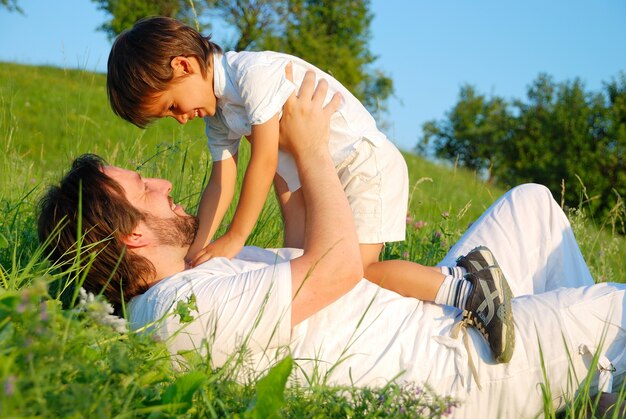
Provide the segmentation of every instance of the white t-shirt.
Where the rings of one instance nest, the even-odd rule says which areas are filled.
[[[129,305],[131,327],[135,330],[162,319],[154,328],[156,336],[167,343],[171,352],[199,349],[204,355],[209,348],[213,366],[220,367],[245,344],[246,364],[259,373],[290,350],[299,365],[298,371],[310,376],[315,372],[323,375],[329,372],[328,381],[344,385],[352,381],[357,385],[385,385],[396,373],[404,372],[403,379],[418,382],[429,381],[436,377],[438,383],[446,388],[458,386],[460,377],[468,378],[467,356],[460,340],[448,337],[457,309],[435,305],[404,297],[363,280],[351,291],[332,304],[290,329],[291,275],[289,260],[302,254],[300,249],[284,249],[270,250],[246,246],[235,259],[214,258],[193,269],[181,272],[158,282],[142,295],[135,297]],[[179,315],[173,314],[179,301],[186,302],[194,293],[199,311],[190,313],[196,318],[188,324],[181,323]],[[349,362],[340,361],[349,356]]]
[[[214,258],[192,269],[180,272],[160,281],[143,294],[133,298],[129,304],[130,327],[135,330],[155,323],[151,328],[157,338],[166,342],[172,353],[194,349],[205,355],[208,346],[211,350],[211,358],[214,366],[220,367],[243,346],[247,350],[246,360],[254,370],[261,371],[278,356],[289,343],[291,323],[291,270],[288,260],[269,250],[246,246],[235,259]],[[180,315],[174,314],[179,301],[187,302],[194,294],[198,310],[190,313],[194,318],[190,323],[182,323]]]
[[[455,308],[426,303],[416,299],[403,297],[363,279],[355,288],[330,305],[294,327],[292,331],[291,349],[294,359],[298,362],[297,377],[306,382],[305,376],[298,374],[303,371],[309,376],[315,371],[324,382],[343,385],[370,386],[384,386],[395,377],[401,382],[432,383],[441,393],[450,394],[463,385],[463,381],[471,380],[466,349],[461,340],[450,338],[450,331],[460,311]],[[474,360],[479,357],[473,352]]]
[[[335,165],[341,163],[361,140],[366,139],[378,146],[387,138],[379,131],[373,118],[360,101],[333,77],[301,59],[287,54],[266,51],[264,52],[230,52],[214,55],[214,92],[217,99],[216,115],[204,117],[208,143],[213,159],[217,161],[231,157],[237,153],[241,137],[251,135],[251,126],[265,123],[275,115],[280,113],[288,97],[302,81],[307,70],[315,71],[318,80],[323,78],[328,81],[329,87],[326,98],[327,103],[336,92],[340,92],[344,103],[331,119],[329,147]],[[278,173],[286,182],[291,191],[298,190],[300,184],[295,163],[289,154],[279,151]],[[285,67],[290,61],[293,66],[293,83],[286,78]]]

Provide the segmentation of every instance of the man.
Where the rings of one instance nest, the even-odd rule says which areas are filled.
[[[357,240],[348,203],[337,178],[326,145],[330,116],[340,103],[337,97],[322,108],[326,85],[322,80],[315,91],[312,75],[307,75],[299,93],[288,100],[281,123],[281,144],[295,155],[308,207],[304,250],[246,248],[235,259],[216,258],[186,271],[183,260],[193,234],[194,220],[169,198],[171,186],[166,180],[141,178],[136,172],[103,165],[100,159],[88,156],[77,162],[58,187],[53,187],[43,201],[39,222],[40,238],[51,241],[54,257],[71,256],[78,224],[83,230],[81,259],[93,265],[83,286],[97,292],[104,287],[106,296],[119,308],[129,301],[129,318],[135,328],[151,326],[156,336],[166,339],[173,353],[193,349],[210,356],[214,366],[224,366],[244,355],[244,364],[259,373],[288,350],[300,364],[295,379],[333,384],[382,385],[392,379],[429,385],[438,393],[459,399],[455,417],[523,417],[541,414],[544,402],[540,387],[546,372],[555,407],[562,407],[592,369],[594,387],[610,392],[610,379],[623,380],[626,363],[626,285],[594,284],[564,215],[545,187],[528,185],[514,189],[495,203],[451,250],[442,264],[452,265],[457,257],[482,243],[493,250],[517,298],[512,302],[515,315],[516,348],[509,364],[495,364],[484,341],[476,331],[460,329],[456,310],[402,297],[361,279],[362,271]],[[190,302],[194,295],[197,306],[193,322],[187,323],[172,313],[178,304]],[[60,221],[67,220],[57,236],[53,230]],[[82,218],[75,213],[82,198]],[[599,358],[598,367],[591,361],[596,352]],[[95,260],[85,256],[97,252]]]

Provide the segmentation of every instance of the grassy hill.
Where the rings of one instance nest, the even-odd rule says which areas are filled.
[[[144,175],[164,177],[173,181],[173,196],[193,212],[210,168],[202,121],[195,121],[183,127],[172,120],[160,120],[147,130],[141,130],[115,117],[107,105],[104,74],[0,62],[0,384],[4,385],[4,393],[0,390],[0,405],[7,415],[64,416],[79,412],[84,416],[147,415],[151,412],[219,416],[245,410],[256,391],[254,386],[234,386],[227,371],[212,372],[206,360],[192,359],[190,374],[183,375],[172,370],[162,345],[134,335],[120,335],[98,324],[91,315],[93,307],[69,312],[60,310],[56,301],[48,298],[44,285],[58,274],[51,270],[37,250],[35,204],[45,185],[59,178],[74,157],[86,152],[98,153],[111,163],[141,171]],[[435,264],[473,220],[504,192],[485,183],[475,173],[435,164],[413,155],[406,154],[412,188],[407,242],[390,245],[384,255],[391,258],[408,258],[426,264]],[[571,216],[584,253],[598,280],[626,281],[626,244],[624,238],[611,234],[612,223],[622,223],[621,219],[598,221],[594,224],[585,218],[583,211]],[[399,413],[389,405],[375,407],[380,394],[349,388],[352,398],[364,402],[359,411],[354,404],[328,388],[304,395],[295,392],[288,396],[288,411],[295,416],[310,416],[315,412],[312,406],[320,405],[317,414],[362,415],[366,412],[393,415]],[[248,243],[262,246],[281,246],[281,225],[278,209],[273,197],[269,198],[259,224]],[[389,387],[384,396],[406,401],[405,389]],[[203,383],[193,405],[190,403],[195,383]],[[242,145],[241,159],[245,163],[250,150]],[[444,407],[446,402],[435,398],[424,399]],[[181,402],[176,409],[170,405],[174,401]]]
[[[74,157],[86,152],[99,154],[112,164],[139,169],[146,175],[164,177],[174,181],[173,195],[191,210],[195,208],[210,166],[203,123],[197,120],[183,127],[171,119],[158,121],[146,130],[141,130],[114,116],[107,103],[104,75],[83,71],[0,63],[0,133],[4,158],[1,163],[4,179],[0,183],[0,196],[5,202],[19,200],[29,193],[21,208],[30,208],[45,184],[59,177]],[[504,191],[483,181],[473,172],[438,165],[411,154],[405,154],[411,180],[410,214],[413,219],[427,222],[419,237],[425,237],[437,231],[444,233],[450,243]],[[622,281],[626,276],[626,245],[623,238],[600,232],[587,223],[582,223],[581,244],[591,264],[595,265],[601,255],[603,269],[608,268],[609,273],[596,271],[601,278]],[[257,235],[252,238],[252,244],[280,245],[280,241],[261,239]],[[412,251],[412,256],[425,263],[435,263],[436,259]],[[618,219],[597,221],[602,230],[610,230],[611,222],[624,222]],[[270,196],[267,215],[278,213]],[[244,167],[248,150],[245,143],[241,152]]]

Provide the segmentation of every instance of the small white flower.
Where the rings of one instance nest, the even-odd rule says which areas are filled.
[[[92,320],[101,325],[110,327],[119,333],[126,333],[128,330],[128,326],[126,320],[113,314],[114,309],[102,296],[97,296],[81,287],[79,291],[79,302],[76,308],[77,311],[86,313]]]

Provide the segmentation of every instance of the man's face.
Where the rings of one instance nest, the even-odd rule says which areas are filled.
[[[157,239],[157,245],[180,247],[187,247],[191,245],[195,237],[198,226],[198,221],[197,217],[191,216],[163,219],[151,215],[147,215],[145,222]]]
[[[197,228],[197,218],[187,214],[182,207],[174,202],[170,195],[172,186],[170,182],[164,179],[150,178],[143,178],[136,172],[113,166],[106,166],[102,171],[108,176],[117,182],[124,190],[125,196],[132,205],[146,215],[145,223],[154,234],[160,245],[189,246],[193,241]]]

